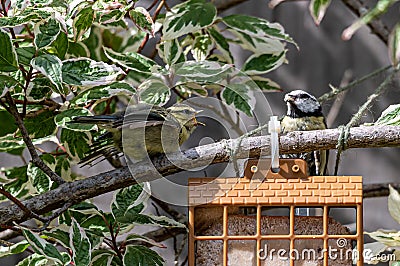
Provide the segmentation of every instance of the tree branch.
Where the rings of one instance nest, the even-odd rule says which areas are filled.
[[[5,96],[9,105],[9,110],[11,114],[14,118],[18,127],[21,132],[23,139],[32,158],[32,162],[38,167],[47,175],[48,175],[50,179],[60,185],[66,182],[58,175],[49,168],[41,159],[37,153],[27,130],[19,113],[13,98],[8,91]]]
[[[382,184],[371,184],[363,185],[363,197],[366,198],[381,197],[385,197],[389,195],[389,185],[390,185],[397,190],[400,191],[400,184],[398,183],[386,183]]]
[[[96,196],[141,182],[153,180],[179,172],[185,169],[192,169],[206,165],[227,162],[231,159],[231,151],[240,141],[241,144],[236,155],[237,159],[254,158],[259,157],[261,153],[270,155],[270,140],[269,136],[246,137],[242,140],[238,139],[225,140],[215,143],[197,147],[184,151],[183,156],[180,152],[168,156],[173,163],[169,162],[166,156],[161,156],[153,159],[152,164],[140,162],[131,167],[131,171],[126,167],[114,170],[84,179],[62,184],[58,188],[21,202],[34,213],[41,214],[54,210],[63,206],[67,203],[74,204]],[[322,149],[335,149],[342,130],[336,129],[329,129],[325,130],[292,132],[280,138],[280,153],[299,153]],[[396,147],[400,145],[400,126],[364,126],[351,128],[346,148]],[[17,205],[0,204],[0,224],[8,224],[25,221],[25,213]]]
[[[388,38],[390,33],[387,27],[380,19],[376,18],[367,24],[370,28],[373,33],[386,44],[388,43]],[[342,0],[343,3],[355,14],[359,17],[360,17],[368,11],[368,7],[367,7],[359,0]]]

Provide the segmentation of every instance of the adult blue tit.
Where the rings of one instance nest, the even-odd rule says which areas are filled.
[[[125,111],[111,115],[81,116],[73,118],[72,123],[83,123],[96,124],[100,128],[105,129],[107,132],[99,137],[93,144],[90,152],[82,161],[83,164],[90,164],[103,156],[109,158],[123,153],[131,159],[142,160],[148,156],[151,158],[160,154],[178,151],[180,146],[187,140],[198,125],[205,125],[197,120],[196,116],[199,112],[185,104],[176,104],[167,108],[140,103],[129,107]]]
[[[321,105],[315,97],[309,93],[302,90],[295,90],[285,94],[284,101],[287,106],[287,112],[281,122],[282,134],[294,131],[304,131],[325,129],[327,128],[324,116],[323,115]],[[309,175],[327,175],[327,170],[328,150],[317,150],[319,151],[297,154],[290,154],[283,157],[288,158],[299,158],[303,159],[307,162],[309,170]]]

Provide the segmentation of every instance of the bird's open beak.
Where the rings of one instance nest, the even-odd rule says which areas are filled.
[[[295,101],[295,97],[294,97],[290,95],[286,94],[284,98],[284,101],[287,102],[294,102]]]

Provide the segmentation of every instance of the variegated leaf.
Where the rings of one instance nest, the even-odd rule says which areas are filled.
[[[132,20],[138,28],[154,37],[154,35],[155,25],[149,13],[145,8],[141,7],[136,7],[135,9],[130,11],[129,14]]]
[[[388,45],[389,57],[392,63],[392,65],[396,67],[400,67],[400,66],[398,66],[400,62],[400,23],[397,23],[394,27],[392,31],[389,36]]]
[[[329,6],[331,2],[331,0],[311,0],[309,6],[309,10],[314,21],[316,25],[319,25],[323,18],[325,14],[327,9]]]
[[[267,73],[277,68],[285,62],[285,52],[283,52],[279,54],[256,54],[249,57],[246,61],[242,69],[246,74],[251,75],[258,75]]]

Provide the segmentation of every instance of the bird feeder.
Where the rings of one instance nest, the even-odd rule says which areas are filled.
[[[280,170],[276,173],[270,170],[271,160],[248,160],[243,178],[189,178],[189,266],[210,265],[328,265],[351,265],[355,260],[358,266],[363,264],[362,253],[363,243],[362,200],[362,178],[358,176],[307,176],[307,163],[300,159],[279,159]],[[355,233],[351,234],[349,230],[329,216],[330,208],[349,208],[356,211],[356,226]],[[300,207],[321,210],[320,216],[295,216],[295,210]]]

